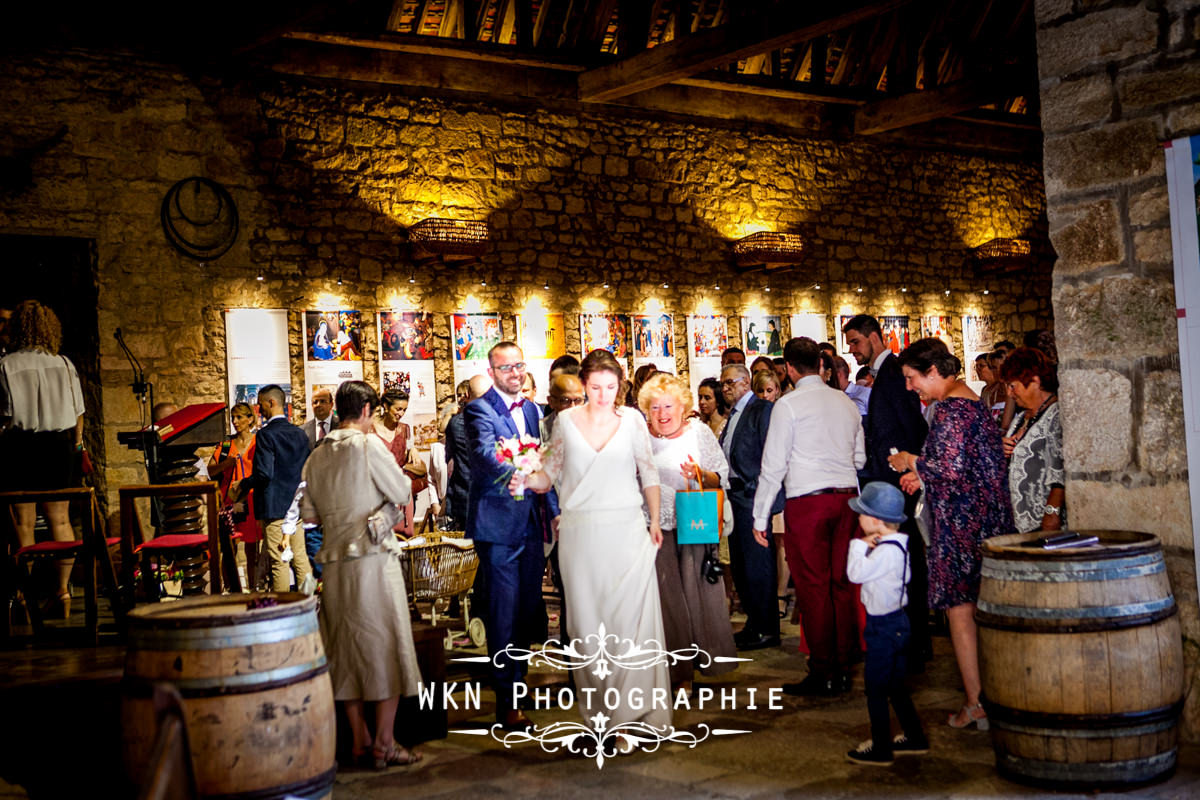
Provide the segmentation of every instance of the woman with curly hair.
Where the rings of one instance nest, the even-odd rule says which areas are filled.
[[[61,326],[54,312],[34,299],[17,305],[9,325],[11,352],[0,361],[0,467],[6,475],[3,484],[8,491],[38,491],[68,488],[78,482],[76,463],[83,448],[82,435],[85,407],[81,385],[74,365],[59,353],[62,339]],[[58,576],[56,593],[46,605],[46,616],[64,619],[69,616],[71,596],[67,586],[74,559],[57,560]],[[45,503],[43,507],[54,541],[73,541],[77,538],[69,520],[68,501]],[[21,547],[34,544],[35,503],[13,505],[17,536]]]

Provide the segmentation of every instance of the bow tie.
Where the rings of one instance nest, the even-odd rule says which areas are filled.
[[[509,411],[511,411],[522,407],[526,399],[522,398],[512,403],[509,407]]]

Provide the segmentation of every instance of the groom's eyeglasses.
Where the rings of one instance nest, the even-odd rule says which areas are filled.
[[[525,362],[518,362],[513,364],[508,364],[498,365],[492,368],[496,371],[506,374],[515,370],[521,372],[526,371],[527,366]]]

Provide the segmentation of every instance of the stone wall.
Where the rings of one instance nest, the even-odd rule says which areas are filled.
[[[303,386],[300,309],[340,305],[372,312],[398,305],[446,313],[465,308],[513,314],[533,298],[567,314],[568,347],[578,350],[576,314],[584,310],[641,311],[654,299],[677,316],[678,367],[686,371],[683,314],[709,309],[716,313],[822,311],[832,315],[862,312],[908,314],[915,335],[921,313],[976,313],[993,314],[999,338],[1050,325],[1048,247],[1040,163],[878,145],[866,139],[835,141],[806,134],[565,108],[502,106],[301,82],[269,75],[232,82],[184,74],[163,65],[116,55],[76,51],[14,58],[0,82],[0,149],[17,149],[68,126],[67,139],[33,162],[34,188],[16,195],[0,195],[0,231],[84,236],[97,241],[105,455],[110,487],[144,480],[136,455],[115,443],[115,432],[135,427],[139,414],[128,389],[129,369],[109,334],[118,325],[156,383],[158,396],[183,403],[226,399],[223,308],[288,308],[290,313],[293,386]],[[243,231],[232,250],[213,263],[199,264],[172,250],[159,227],[159,204],[172,183],[195,174],[215,179],[230,189],[239,207]],[[428,216],[488,218],[495,243],[479,264],[469,267],[413,267],[404,228]],[[759,229],[800,231],[810,247],[800,270],[772,277],[736,275],[729,263],[729,240]],[[1032,237],[1041,266],[1010,278],[979,278],[968,249],[995,236]],[[451,395],[448,319],[438,316],[439,400]],[[366,378],[378,380],[374,323],[366,324]]]
[[[1200,7],[1194,2],[1089,2],[1085,0],[1040,0],[1036,3],[1047,203],[1051,239],[1059,256],[1053,278],[1068,479],[1067,494],[1074,526],[1145,530],[1159,535],[1168,550],[1172,585],[1181,606],[1188,666],[1187,735],[1200,737],[1200,610],[1197,605],[1168,204],[1163,141],[1200,132]]]

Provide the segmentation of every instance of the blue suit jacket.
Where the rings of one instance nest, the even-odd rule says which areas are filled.
[[[558,515],[557,498],[553,491],[542,497],[529,491],[521,502],[514,499],[506,488],[513,472],[512,467],[499,464],[496,459],[496,443],[498,439],[518,436],[519,432],[503,399],[493,387],[482,397],[470,402],[463,413],[468,443],[468,458],[470,466],[470,485],[466,533],[468,537],[480,541],[516,546],[523,542],[534,529],[543,534],[547,520]],[[541,413],[536,403],[527,402],[522,405],[527,433],[537,438]]]
[[[293,425],[284,418],[276,418],[257,432],[251,480],[254,490],[254,511],[257,519],[267,521],[285,518],[301,479],[302,468],[310,452],[308,437],[300,427]]]
[[[733,440],[730,445],[730,461],[734,471],[744,484],[735,489],[731,487],[731,500],[743,503],[753,504],[761,467],[762,455],[769,427],[773,403],[754,396],[745,406],[733,432]],[[782,487],[772,508],[772,514],[781,513],[787,496]],[[721,442],[723,446],[728,427],[722,433]]]

